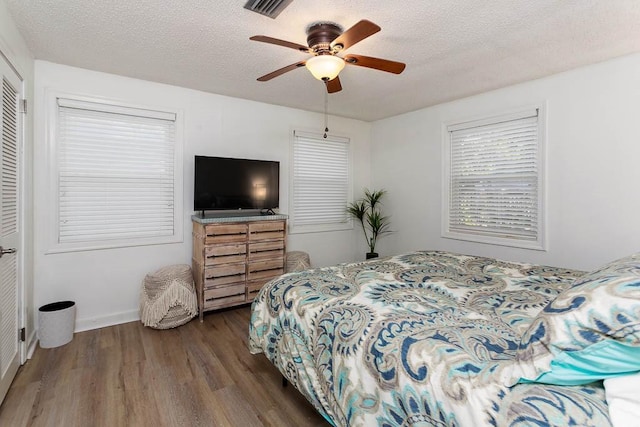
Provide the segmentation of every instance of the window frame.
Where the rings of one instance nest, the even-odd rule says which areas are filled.
[[[511,109],[498,113],[473,117],[463,120],[453,120],[442,123],[442,169],[441,214],[441,236],[444,238],[479,243],[542,251],[547,251],[546,226],[547,222],[546,203],[546,148],[547,134],[546,101],[535,104]],[[450,200],[451,170],[451,135],[452,129],[468,128],[499,123],[504,121],[521,119],[529,115],[533,110],[537,110],[537,154],[536,158],[537,176],[537,189],[538,193],[537,208],[538,220],[537,224],[538,232],[535,240],[527,240],[508,237],[501,237],[485,235],[477,233],[466,233],[450,230]]]
[[[353,230],[353,221],[346,213],[347,204],[353,200],[353,145],[350,137],[339,133],[328,133],[328,139],[334,138],[334,142],[343,142],[348,144],[347,155],[347,174],[348,178],[346,183],[347,197],[344,208],[345,212],[345,220],[341,222],[332,222],[317,224],[298,225],[295,215],[295,194],[294,190],[295,180],[295,166],[294,162],[295,150],[296,134],[317,140],[324,141],[323,134],[316,131],[297,128],[290,131],[290,156],[289,189],[289,234],[300,234],[322,232]]]
[[[123,100],[109,99],[96,96],[90,96],[51,90],[47,90],[45,95],[46,109],[45,125],[47,142],[45,155],[48,171],[46,175],[49,179],[47,201],[48,199],[48,244],[45,250],[45,254],[87,251],[153,245],[180,243],[184,241],[184,216],[183,205],[184,191],[183,187],[184,177],[184,164],[183,160],[184,140],[184,117],[183,110],[161,106],[137,104]],[[175,128],[173,202],[173,234],[165,236],[121,238],[115,239],[100,239],[85,241],[59,243],[59,170],[58,159],[59,143],[58,139],[59,125],[59,107],[58,102],[59,98],[80,102],[86,102],[103,105],[107,108],[145,110],[151,112],[175,114]]]

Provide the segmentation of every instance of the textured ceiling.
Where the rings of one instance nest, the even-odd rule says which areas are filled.
[[[382,27],[382,31],[350,48],[346,52],[406,62],[404,74],[396,75],[348,65],[340,75],[343,91],[329,96],[330,114],[372,121],[635,52],[640,52],[640,0],[408,0],[294,1],[275,20],[244,9],[245,0],[4,0],[17,25],[37,59],[274,104],[322,112],[324,86],[305,69],[297,69],[268,82],[256,82],[257,77],[307,57],[295,50],[248,40],[251,35],[265,35],[306,45],[305,27],[316,21],[334,21],[347,29],[361,19],[371,20]]]

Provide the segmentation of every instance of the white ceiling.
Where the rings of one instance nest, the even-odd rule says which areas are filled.
[[[244,9],[245,0],[5,0],[14,20],[37,59],[274,104],[321,112],[324,106],[324,84],[314,79],[306,69],[297,69],[267,82],[256,82],[257,77],[306,58],[304,54],[291,49],[248,40],[251,35],[265,35],[306,45],[306,27],[315,21],[333,21],[347,29],[361,19],[371,20],[382,27],[382,31],[351,47],[347,52],[405,62],[408,66],[402,75],[396,75],[349,65],[340,74],[343,91],[328,96],[330,114],[372,121],[635,52],[640,52],[640,0],[349,0],[294,0],[275,20]]]

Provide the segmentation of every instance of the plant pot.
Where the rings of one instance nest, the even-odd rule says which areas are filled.
[[[378,253],[374,252],[368,252],[370,253],[366,253],[366,257],[367,261],[369,259],[377,258],[379,256]]]

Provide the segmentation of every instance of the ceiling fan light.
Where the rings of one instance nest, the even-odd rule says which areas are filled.
[[[311,58],[306,61],[306,67],[316,79],[324,81],[332,80],[337,77],[341,70],[344,68],[345,64],[344,60],[336,56],[330,55],[319,55]]]

